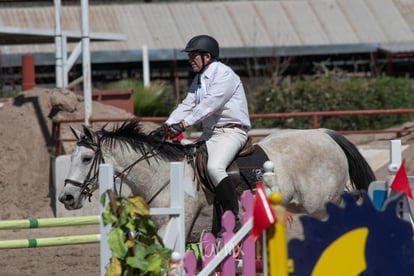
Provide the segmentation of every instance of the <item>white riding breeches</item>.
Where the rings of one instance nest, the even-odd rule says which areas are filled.
[[[226,170],[232,161],[245,144],[248,138],[247,131],[239,128],[224,128],[216,127],[214,130],[204,129],[202,135],[199,140],[206,141],[208,156],[207,171],[214,185],[217,186],[224,178],[228,176]]]

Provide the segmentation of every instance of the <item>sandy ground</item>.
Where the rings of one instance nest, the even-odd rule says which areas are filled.
[[[49,193],[51,184],[50,167],[52,156],[51,152],[53,143],[51,130],[52,122],[51,118],[82,118],[83,104],[80,98],[65,90],[38,89],[23,92],[17,99],[6,101],[0,109],[0,187],[1,191],[0,204],[0,219],[21,219],[37,217],[54,217]],[[94,244],[30,249],[22,249],[0,250],[0,274],[5,276],[12,275],[99,275],[99,244]],[[9,239],[22,239],[79,234],[93,234],[98,232],[98,226],[40,229],[30,230],[0,231],[0,240]],[[395,139],[395,134],[385,135],[353,135],[348,137],[356,144],[366,147],[389,149],[389,139]],[[93,102],[93,112],[95,117],[106,117],[129,118],[133,115],[119,109]],[[403,153],[406,163],[408,175],[414,175],[413,159],[414,155],[413,138],[412,134],[401,137],[403,144],[410,146]],[[289,230],[289,237],[300,235],[300,229],[299,220],[295,218],[293,226]],[[388,174],[386,165],[376,170],[377,179],[384,180]],[[67,127],[62,135],[70,135]],[[411,123],[406,123],[406,127],[411,127]]]
[[[52,118],[82,118],[83,110],[82,98],[74,95],[71,91],[61,90],[34,89],[23,93],[15,99],[5,103],[0,110],[0,187],[2,196],[0,198],[0,219],[46,218],[54,216],[51,205],[50,190],[51,181],[50,171],[53,141],[51,132],[52,124]],[[0,275],[99,275],[99,244],[87,244],[73,246],[25,249],[0,250]],[[87,234],[95,234],[99,232],[99,226],[39,229],[8,231],[0,231],[0,239],[22,239]],[[94,102],[92,109],[95,117],[130,118],[132,115],[122,110]],[[70,131],[67,124],[63,132],[63,137],[71,137]]]

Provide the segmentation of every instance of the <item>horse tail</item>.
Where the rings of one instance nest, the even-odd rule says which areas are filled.
[[[359,190],[368,190],[368,185],[372,182],[376,180],[375,174],[370,166],[366,160],[362,155],[356,146],[352,143],[344,136],[333,130],[325,129],[325,131],[341,148],[344,152],[347,158],[348,162],[350,180],[355,186]]]

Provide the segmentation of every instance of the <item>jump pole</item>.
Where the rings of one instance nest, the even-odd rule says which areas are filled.
[[[36,218],[17,220],[8,220],[0,221],[0,230],[11,230],[24,229],[41,228],[58,227],[79,226],[92,225],[99,224],[99,216],[83,216],[81,217],[54,218]]]
[[[31,239],[13,240],[8,240],[0,241],[0,249],[7,249],[28,248],[47,247],[51,246],[55,246],[72,245],[79,244],[96,243],[100,241],[100,234],[90,234],[88,235],[62,236],[63,237],[36,238]]]

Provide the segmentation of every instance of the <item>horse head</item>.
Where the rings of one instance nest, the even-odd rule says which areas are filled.
[[[153,175],[152,170],[156,171],[161,161],[176,161],[181,160],[192,153],[192,144],[187,146],[166,142],[147,134],[142,131],[142,126],[138,120],[129,120],[119,125],[115,125],[112,130],[106,130],[106,125],[96,132],[84,125],[83,132],[70,128],[77,140],[77,146],[71,156],[71,163],[64,187],[59,196],[59,200],[65,205],[65,208],[70,210],[82,208],[84,200],[91,196],[94,191],[98,189],[99,185],[98,181],[99,165],[104,162],[113,164],[116,177],[120,177],[130,187],[132,192],[145,198],[152,196],[148,194],[151,188],[157,189],[156,184],[149,187],[144,187],[139,185],[140,181],[135,178],[139,175],[144,180],[150,181],[149,176]],[[146,170],[150,165],[150,159],[153,167],[151,170]],[[135,172],[135,176],[130,176],[132,170]],[[136,165],[144,161],[145,164]]]
[[[71,163],[68,175],[65,180],[64,187],[59,196],[59,201],[63,203],[66,209],[71,210],[83,208],[83,202],[92,195],[93,192],[98,189],[98,176],[99,164],[104,161],[100,146],[100,139],[98,134],[87,127],[83,125],[83,133],[71,127],[71,129],[77,140],[77,146],[71,156]]]

